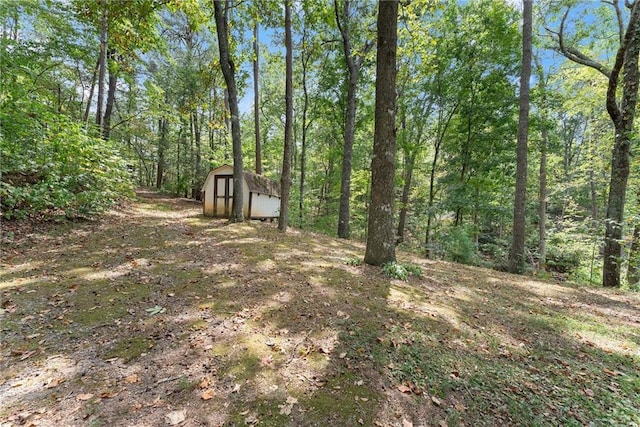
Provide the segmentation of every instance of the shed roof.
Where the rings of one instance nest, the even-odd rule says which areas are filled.
[[[250,172],[244,171],[244,177],[250,192],[258,193],[266,195],[280,197],[280,184],[276,181],[270,179],[264,176],[255,174]]]

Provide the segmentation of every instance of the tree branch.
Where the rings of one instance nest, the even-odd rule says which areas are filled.
[[[566,58],[576,63],[590,67],[600,72],[608,78],[610,78],[611,72],[602,64],[590,58],[575,48],[569,47],[565,45],[564,36],[564,28],[567,17],[570,11],[570,7],[567,8],[561,20],[559,32],[557,33],[560,51]]]
[[[622,12],[619,6],[618,0],[602,0],[603,3],[611,5],[615,10],[617,19],[619,35],[619,41],[622,46],[624,39],[624,25],[622,16]]]

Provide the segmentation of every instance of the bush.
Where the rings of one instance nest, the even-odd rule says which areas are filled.
[[[572,273],[580,267],[582,261],[590,259],[591,255],[590,245],[586,244],[574,233],[569,233],[561,231],[551,232],[550,231],[548,241],[546,259],[547,269],[561,273]]]
[[[408,264],[402,264],[394,262],[390,262],[382,265],[382,271],[389,277],[397,279],[406,281],[411,276],[417,277],[421,277],[422,273],[422,270],[420,266]]]
[[[3,137],[0,146],[0,155],[3,160],[0,166],[0,202],[3,217],[20,219],[28,217],[47,218],[66,218],[87,217],[102,212],[124,197],[132,194],[133,188],[125,163],[111,142],[89,135],[83,125],[64,116],[50,113],[41,113],[41,126],[32,126],[18,136],[14,135]]]
[[[465,264],[478,264],[478,255],[476,246],[473,241],[471,230],[463,226],[459,226],[448,229],[439,239],[441,242],[445,258],[457,262]]]

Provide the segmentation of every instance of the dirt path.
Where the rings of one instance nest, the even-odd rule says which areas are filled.
[[[184,200],[163,198],[152,193],[140,193],[138,201],[93,223],[69,224],[4,237],[1,272],[0,424],[57,426],[266,425],[464,425],[520,424],[530,422],[542,424],[583,423],[602,411],[607,420],[635,420],[625,408],[639,396],[640,300],[636,294],[567,287],[459,265],[412,259],[423,271],[424,279],[390,280],[378,269],[358,264],[364,249],[357,244],[294,231],[282,236],[271,223],[230,224],[202,217],[200,205]]]

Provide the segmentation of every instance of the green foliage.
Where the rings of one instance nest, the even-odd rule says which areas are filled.
[[[412,276],[418,278],[422,276],[422,270],[420,266],[409,264],[402,264],[395,262],[391,262],[382,265],[382,271],[389,277],[404,281],[408,280]]]
[[[476,246],[473,240],[473,234],[469,227],[459,226],[450,228],[440,235],[439,240],[442,248],[443,254],[446,259],[465,264],[477,264],[479,260]]]
[[[359,266],[363,264],[363,260],[360,258],[355,257],[351,257],[344,260],[344,264],[346,265],[355,266]]]
[[[38,124],[26,128],[17,140],[8,135],[3,138],[0,145],[0,151],[3,161],[0,167],[0,194],[3,217],[20,219],[28,217],[63,218],[87,217],[104,211],[123,197],[133,193],[126,162],[122,159],[112,143],[89,135],[80,123],[75,122],[64,116],[50,113],[40,113]],[[3,110],[0,118],[3,123],[11,122],[13,111]]]

